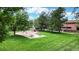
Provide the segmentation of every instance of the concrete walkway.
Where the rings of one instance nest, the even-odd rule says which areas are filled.
[[[46,37],[45,35],[41,35],[37,34],[40,32],[28,31],[23,31],[25,32],[21,31],[20,32],[16,32],[17,35],[22,35],[22,36],[30,38],[30,39],[35,38]]]

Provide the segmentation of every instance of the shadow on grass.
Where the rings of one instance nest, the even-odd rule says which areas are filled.
[[[6,39],[10,39],[19,40],[29,40],[29,38],[19,35],[14,35],[16,36],[11,35],[13,36],[10,36]]]
[[[40,31],[43,32],[54,34],[63,35],[74,35],[72,34],[61,32],[54,32],[44,31]]]
[[[50,33],[61,34],[61,32],[56,32],[44,31],[40,31],[43,32]]]

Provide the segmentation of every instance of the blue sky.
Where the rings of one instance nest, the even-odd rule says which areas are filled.
[[[39,16],[41,13],[43,11],[47,13],[53,11],[51,10],[56,10],[58,8],[56,7],[28,7],[27,10],[29,17],[30,20],[36,19],[38,16],[39,18]],[[67,7],[65,8],[66,16],[64,17],[68,17],[68,20],[74,20],[74,16],[73,18],[74,14],[71,15],[72,11],[73,11],[73,7]],[[79,10],[78,9],[78,11],[79,11]]]

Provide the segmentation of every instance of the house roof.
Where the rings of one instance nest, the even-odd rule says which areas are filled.
[[[79,20],[69,20],[64,23],[77,23]]]

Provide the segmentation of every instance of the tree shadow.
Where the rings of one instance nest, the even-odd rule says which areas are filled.
[[[9,39],[12,38],[10,39],[19,40],[29,40],[29,38],[19,35],[14,35],[16,36],[13,35],[9,37]]]
[[[44,32],[53,34],[57,34],[60,35],[58,34],[63,35],[74,35],[72,34],[60,32],[53,32],[45,31],[41,31]]]

